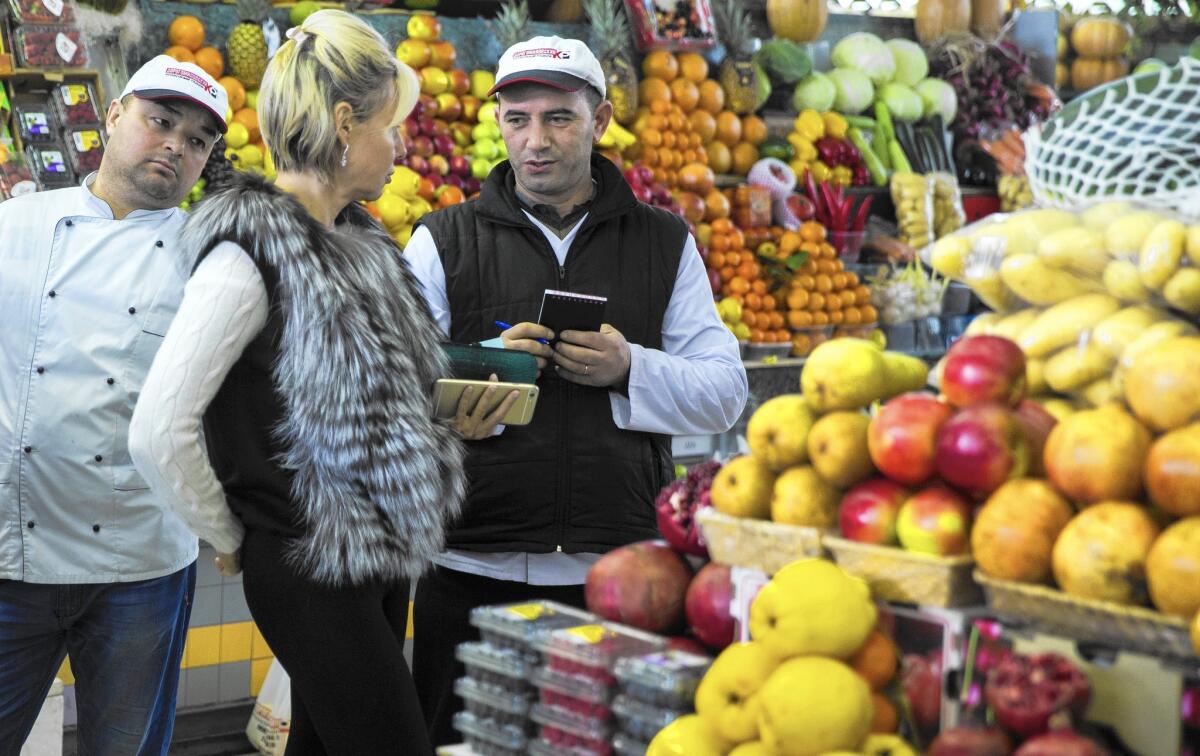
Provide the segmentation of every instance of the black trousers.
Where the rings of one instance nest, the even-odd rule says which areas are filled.
[[[455,649],[460,643],[480,640],[478,630],[469,624],[470,610],[476,607],[542,599],[551,600],[582,608],[584,604],[583,586],[540,586],[497,579],[436,567],[418,582],[414,607],[413,673],[431,741],[437,746],[462,742],[463,738],[452,726],[452,716],[463,708],[463,703],[453,692],[454,681],[465,674],[464,666],[455,658]]]
[[[247,531],[242,550],[243,584],[248,607],[262,634],[291,679],[292,719],[286,756],[392,754],[399,756],[429,756],[432,752],[412,678],[403,654],[409,603],[408,581],[335,589],[324,586],[297,574],[285,560],[286,539],[259,531]]]

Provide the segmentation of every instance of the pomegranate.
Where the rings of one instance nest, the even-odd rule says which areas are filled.
[[[660,533],[672,547],[686,554],[707,557],[708,553],[700,529],[695,520],[696,512],[711,505],[709,491],[714,477],[721,467],[720,462],[708,461],[693,466],[684,478],[676,480],[662,489],[656,499],[657,523]]]
[[[733,593],[730,567],[710,562],[702,568],[692,580],[686,592],[685,609],[688,624],[697,638],[715,650],[720,650],[732,643],[734,638],[735,623],[730,610]]]
[[[929,756],[1009,756],[1012,752],[1012,745],[1007,735],[998,728],[983,728],[961,725],[942,731],[931,745],[928,752]]]
[[[1056,729],[1026,741],[1016,752],[1015,756],[1107,756],[1107,751],[1088,738],[1068,729]]]
[[[669,634],[681,626],[684,618],[685,596],[692,574],[684,559],[665,543],[658,541],[644,541],[613,550],[596,562],[588,572],[585,587],[585,597],[588,610],[607,619],[652,632]]]
[[[995,713],[997,722],[1010,731],[1024,738],[1047,732],[1052,717],[1062,711],[1081,716],[1090,701],[1091,689],[1087,677],[1069,660],[1056,654],[1048,653],[1031,656],[1015,655],[1003,661],[989,674],[985,688],[985,700]]]

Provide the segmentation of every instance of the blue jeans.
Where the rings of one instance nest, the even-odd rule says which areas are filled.
[[[70,655],[76,690],[79,754],[86,756],[138,756],[167,753],[173,730],[180,666],[195,588],[196,568],[194,564],[163,578],[127,583],[67,585],[49,585],[0,580],[0,754],[17,754],[33,726],[49,688],[66,654]]]

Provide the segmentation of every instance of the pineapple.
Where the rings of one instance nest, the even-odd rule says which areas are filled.
[[[267,46],[261,25],[266,18],[270,6],[266,0],[237,0],[237,11],[240,21],[231,31],[227,39],[227,57],[232,75],[240,81],[246,89],[250,90],[259,88],[267,63]]]
[[[501,44],[502,50],[506,50],[513,45],[529,38],[528,27],[530,16],[529,8],[527,0],[517,0],[513,2],[506,2],[501,4],[500,9],[495,18],[489,25]]]
[[[727,53],[719,68],[718,77],[730,109],[740,115],[752,113],[761,107],[770,93],[770,85],[766,73],[752,58],[760,41],[753,37],[749,13],[739,6],[738,0],[714,0],[713,7],[718,32]]]
[[[615,118],[619,124],[630,124],[634,120],[638,103],[638,79],[637,72],[628,55],[630,35],[627,19],[621,6],[621,0],[583,0],[584,11],[591,24],[592,37],[596,42],[601,66],[605,74],[607,97],[613,104]]]

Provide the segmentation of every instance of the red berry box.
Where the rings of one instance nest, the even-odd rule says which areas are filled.
[[[61,122],[64,126],[73,126],[97,124],[102,123],[94,90],[90,84],[85,82],[63,83],[53,90],[51,99]]]
[[[72,186],[75,182],[74,174],[67,164],[66,151],[58,144],[52,145],[30,145],[27,149],[27,156],[31,167],[38,181],[44,189]]]
[[[543,726],[543,737],[545,733],[545,727],[550,727],[576,737],[584,741],[607,743],[614,729],[610,721],[576,713],[559,707],[538,703],[531,708],[530,717],[533,722]]]
[[[542,703],[558,707],[582,715],[606,721],[612,717],[609,704],[615,692],[614,687],[587,676],[570,674],[548,667],[533,670],[531,680],[539,690]]]
[[[471,613],[470,623],[479,629],[484,641],[501,648],[510,648],[523,654],[535,664],[539,661],[535,643],[540,636],[554,630],[596,621],[595,616],[576,608],[550,601],[538,601],[525,603],[475,608]]]
[[[580,736],[552,726],[543,726],[539,738],[530,743],[529,753],[535,756],[610,756],[613,752],[611,744],[605,740],[599,740]]]
[[[616,681],[612,671],[618,659],[631,656],[638,656],[665,649],[666,642],[664,638],[613,623],[601,623],[561,629],[545,635],[540,643],[541,651],[547,656],[547,666],[551,671],[588,679],[605,686],[613,686]]]
[[[69,67],[76,68],[86,66],[88,61],[85,43],[79,30],[71,27],[57,26],[27,25],[16,29],[14,36],[18,60],[21,66],[33,68],[58,68]]]
[[[510,649],[497,648],[488,643],[461,643],[456,650],[456,657],[463,662],[470,677],[478,681],[503,688],[517,694],[530,693],[532,688],[528,680],[530,667],[520,654]]]
[[[68,24],[74,22],[74,14],[71,5],[63,0],[10,0],[14,20],[21,24]]]
[[[0,163],[0,200],[8,199],[38,191],[38,185],[30,169],[23,163],[11,158],[6,162]]]
[[[710,658],[678,650],[669,650],[664,652],[620,659],[615,666],[615,673],[622,691],[631,697],[659,708],[681,710],[690,710],[696,689],[712,662]]]
[[[105,146],[103,135],[98,125],[81,128],[75,128],[68,131],[67,138],[67,148],[74,169],[78,175],[83,176],[99,169]]]

